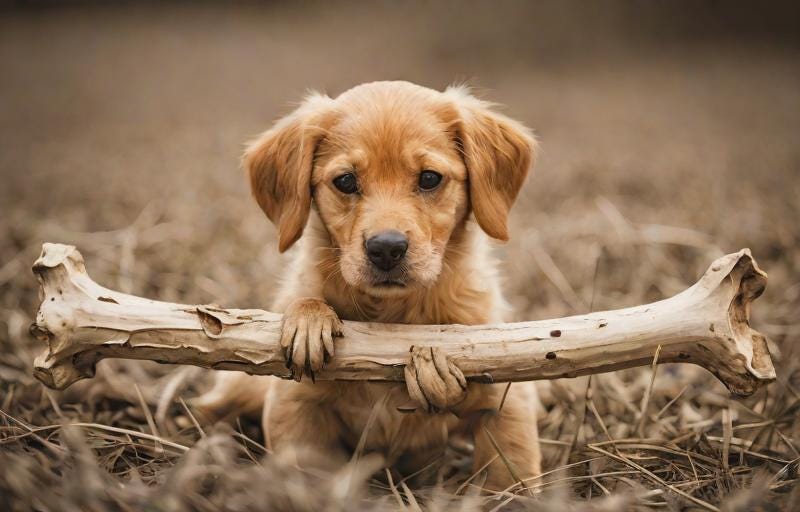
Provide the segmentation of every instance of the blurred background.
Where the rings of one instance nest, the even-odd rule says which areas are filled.
[[[200,437],[181,403],[204,385],[208,372],[115,361],[101,363],[99,377],[63,393],[47,392],[29,375],[33,356],[42,348],[26,334],[37,307],[36,284],[29,270],[44,241],[71,243],[82,250],[93,278],[106,286],[163,300],[247,307],[268,306],[283,267],[272,227],[250,197],[238,160],[245,142],[271,125],[311,88],[334,95],[365,81],[401,79],[440,89],[454,82],[469,82],[479,96],[503,104],[505,113],[533,127],[543,146],[537,165],[513,212],[511,241],[498,249],[507,277],[506,290],[520,321],[633,305],[669,296],[692,284],[714,257],[748,246],[771,278],[766,293],[754,308],[754,325],[769,336],[781,379],[750,401],[734,401],[708,373],[678,368],[660,370],[651,396],[645,437],[665,445],[689,431],[692,449],[717,462],[694,474],[684,458],[664,460],[664,451],[647,452],[643,459],[669,472],[660,477],[713,504],[733,507],[759,496],[779,504],[795,496],[800,437],[795,347],[800,331],[800,8],[798,2],[646,1],[583,1],[477,2],[4,2],[0,9],[0,420],[0,508],[24,510],[35,498],[41,511],[73,498],[77,508],[112,509],[129,502],[173,510],[269,502],[276,508],[304,509],[286,486],[247,487],[263,471],[302,483],[312,510],[318,509],[312,489],[328,488],[268,457],[256,464],[241,454],[241,438],[224,429],[214,436]],[[651,372],[647,369],[593,378],[598,414],[585,413],[585,381],[554,384],[541,425],[549,468],[580,460],[590,439],[606,439],[600,419],[615,438],[634,437]],[[597,480],[586,465],[571,469],[574,480],[542,483],[542,489],[560,491],[557,500],[626,495],[637,506],[680,506],[687,503],[640,474]],[[74,421],[151,433],[151,408],[159,435],[193,447],[189,454],[160,452],[150,442],[96,427],[68,432],[57,425]],[[365,476],[340,505],[359,497],[359,508],[401,506],[389,489]],[[457,498],[447,491],[419,496],[428,507]],[[230,465],[227,479],[207,481],[215,464]],[[258,431],[241,424],[239,435],[258,443]],[[188,464],[204,475],[197,483],[187,476]],[[727,439],[727,453],[714,439]]]

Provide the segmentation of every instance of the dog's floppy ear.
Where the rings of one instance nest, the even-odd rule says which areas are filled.
[[[454,124],[455,134],[463,156],[468,175],[471,206],[478,224],[490,237],[504,241],[508,239],[507,219],[510,210],[529,172],[537,144],[529,129],[520,123],[493,111],[490,104],[473,97],[465,87],[450,87],[444,92],[455,104],[458,114]]]
[[[331,123],[333,114],[332,100],[326,96],[314,93],[307,97],[295,111],[278,121],[273,127],[248,145],[243,158],[243,164],[249,175],[252,193],[259,205],[278,230],[279,251],[283,252],[293,245],[301,236],[308,218],[311,204],[311,176],[315,150]]]

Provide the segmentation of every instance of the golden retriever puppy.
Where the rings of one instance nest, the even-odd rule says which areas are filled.
[[[408,356],[419,377],[411,386],[387,383],[313,381],[313,376],[335,355],[341,320],[423,324],[478,324],[504,321],[506,309],[488,239],[508,240],[507,217],[531,165],[536,142],[523,125],[493,111],[490,105],[471,96],[462,86],[440,92],[405,82],[377,82],[360,85],[335,98],[314,94],[249,146],[243,159],[256,201],[277,228],[280,252],[297,244],[293,264],[271,310],[284,313],[281,343],[298,382],[232,373],[221,374],[214,388],[197,402],[206,413],[224,410],[242,413],[263,409],[263,429],[268,446],[299,445],[330,453],[355,449],[374,407],[375,415],[363,449],[385,455],[387,464],[412,472],[442,453],[451,435],[467,431],[474,435],[474,468],[488,471],[486,486],[499,490],[516,482],[511,471],[498,455],[498,449],[509,459],[518,477],[525,478],[541,473],[536,416],[537,396],[532,383],[514,384],[503,401],[506,385],[467,383],[447,370],[449,363],[441,352],[418,347]],[[416,399],[417,409],[408,413],[410,397]]]

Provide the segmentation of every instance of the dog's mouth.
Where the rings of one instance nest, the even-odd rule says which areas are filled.
[[[366,293],[382,296],[393,296],[404,293],[413,286],[414,281],[404,268],[398,268],[388,272],[378,271],[372,268],[366,283],[367,285]]]
[[[388,279],[386,280],[380,281],[373,284],[374,287],[381,288],[404,288],[408,285],[400,280]]]
[[[387,298],[403,296],[412,288],[413,283],[407,280],[395,279],[375,279],[370,281],[368,285],[361,289],[367,294],[376,297]]]

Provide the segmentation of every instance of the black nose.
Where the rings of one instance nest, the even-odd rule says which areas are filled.
[[[378,268],[385,271],[389,271],[398,265],[403,258],[408,248],[408,241],[405,235],[395,230],[380,232],[367,240],[365,245],[367,254],[370,261]]]

